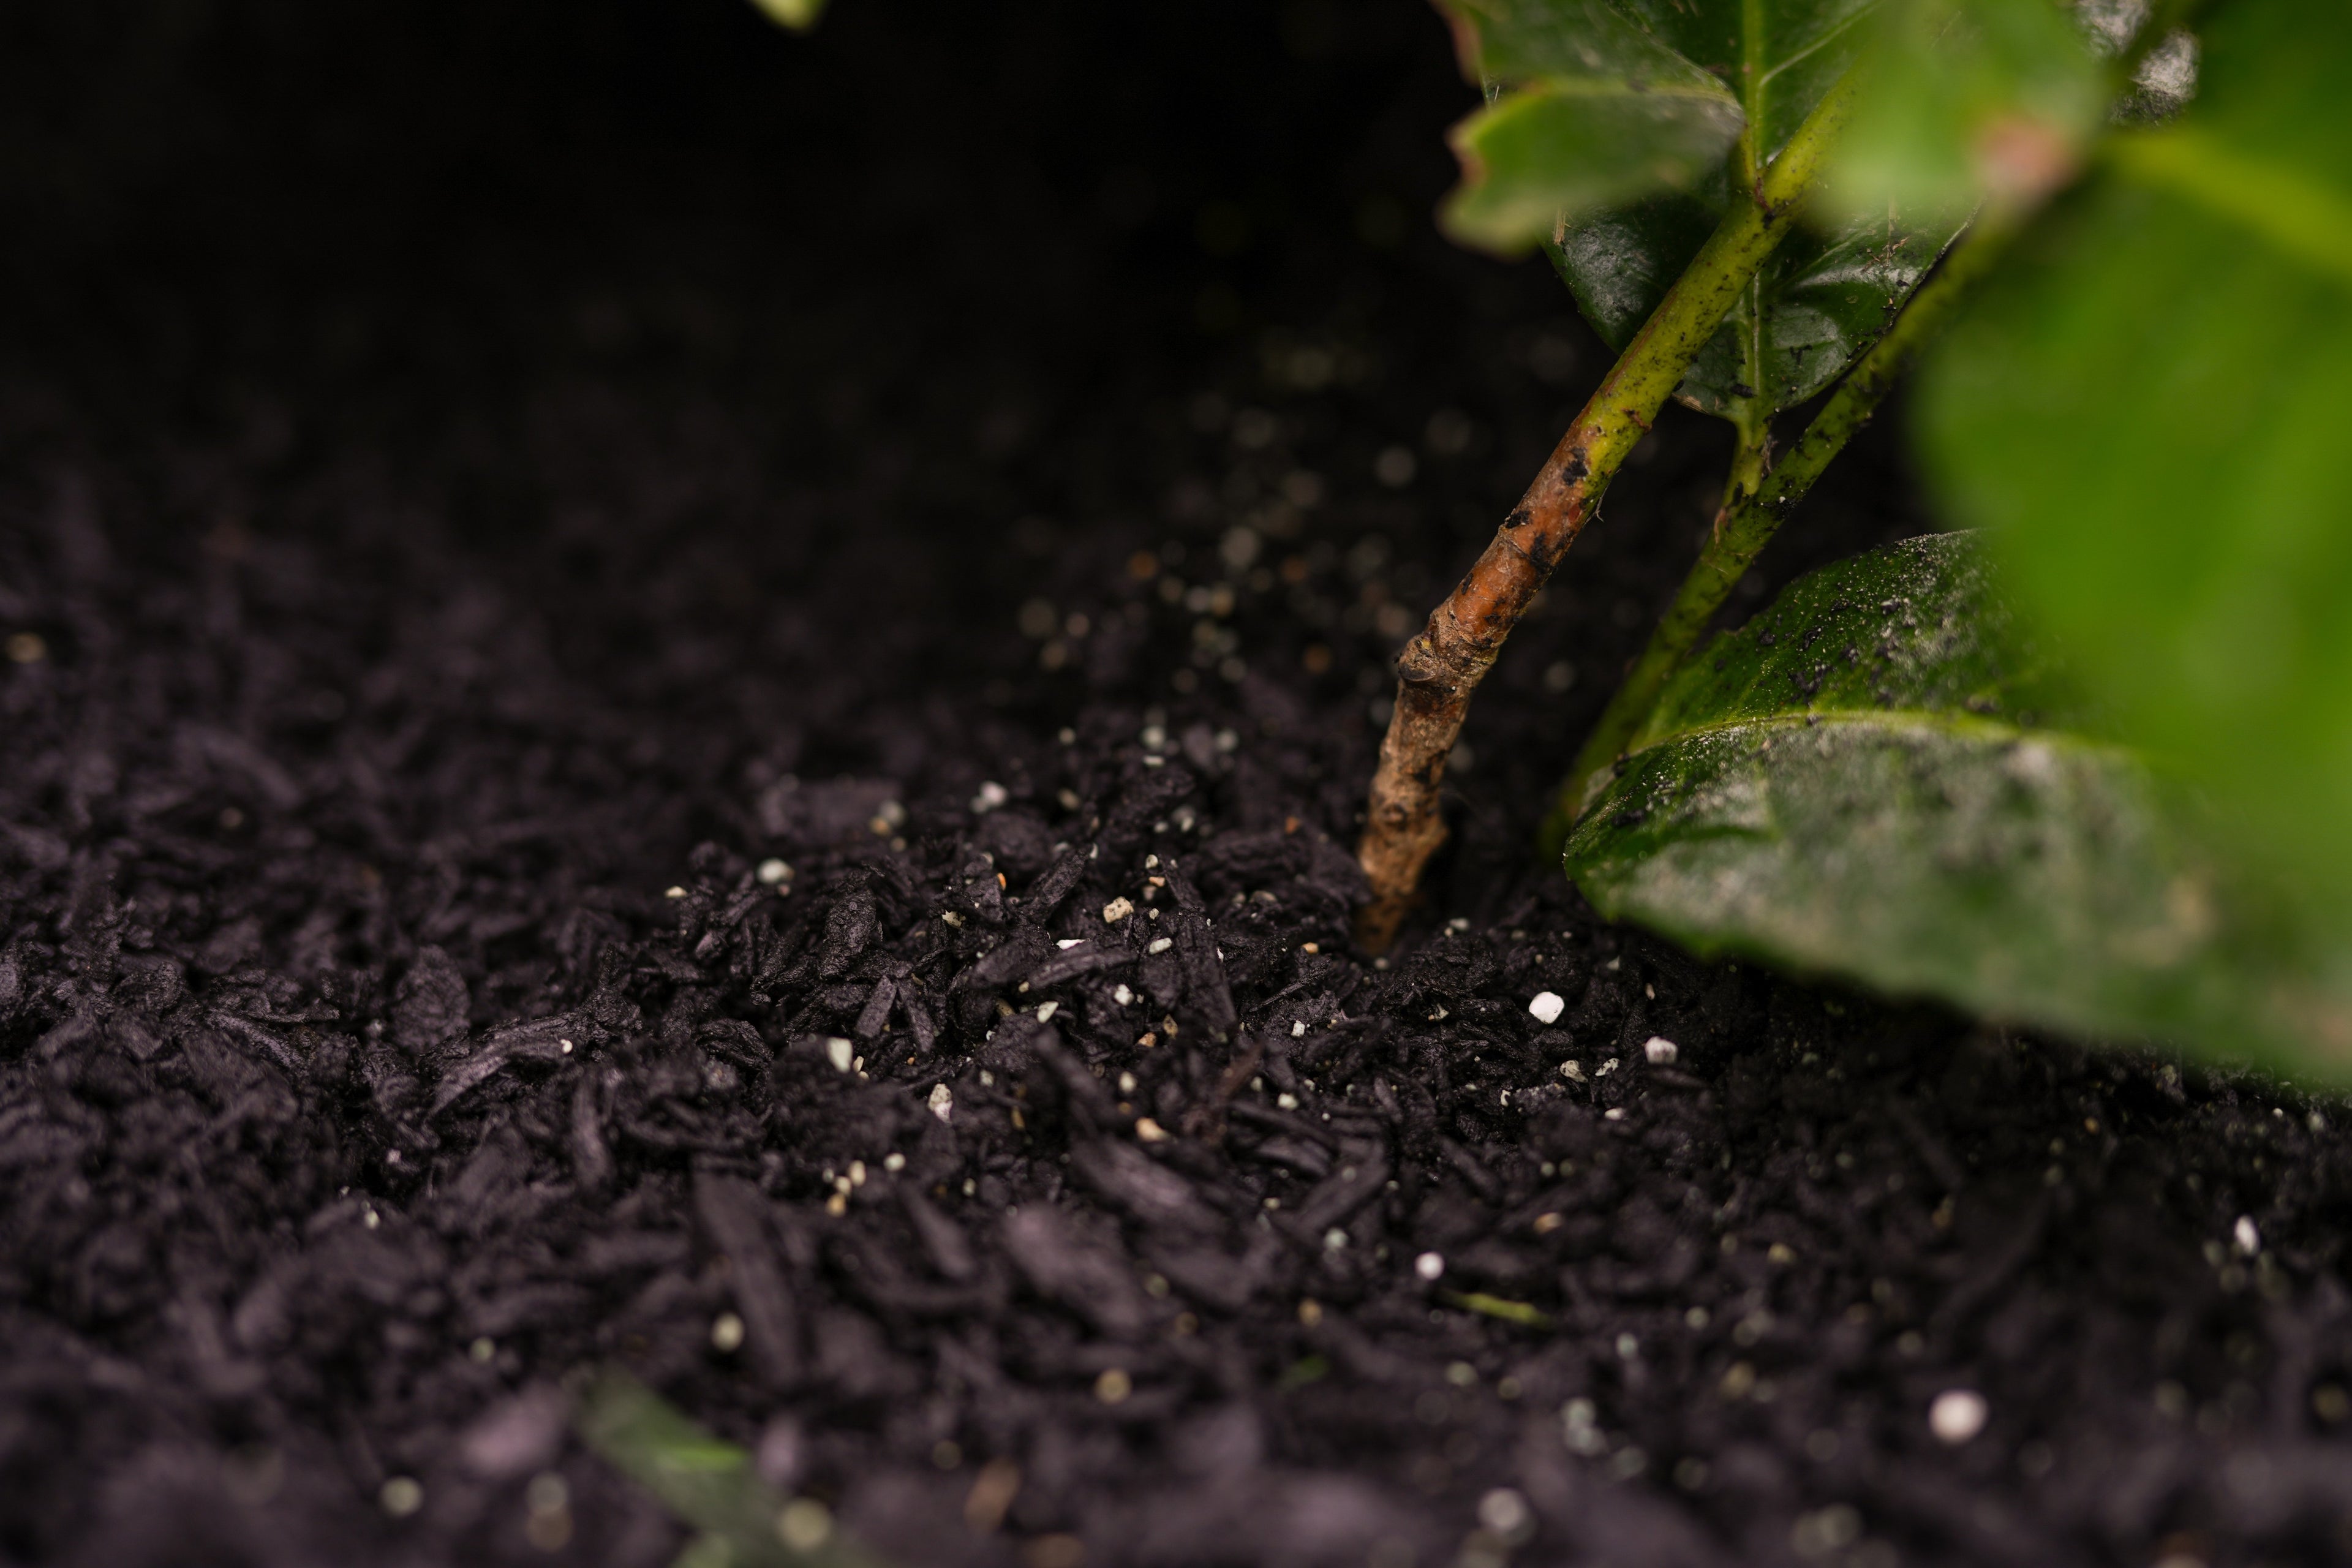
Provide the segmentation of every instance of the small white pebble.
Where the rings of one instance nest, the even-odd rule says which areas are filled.
[[[846,1072],[851,1069],[853,1059],[853,1042],[846,1037],[834,1037],[826,1039],[824,1047],[828,1059],[837,1071]]]
[[[674,885],[666,889],[664,895],[666,899],[676,900],[684,899],[687,895],[687,890],[681,886]]]
[[[792,867],[782,858],[769,858],[761,862],[756,870],[757,879],[763,885],[773,886],[791,878],[793,874]]]
[[[832,1533],[832,1520],[824,1505],[812,1499],[801,1498],[789,1502],[778,1513],[776,1526],[777,1538],[789,1550],[796,1553],[810,1553],[824,1544]]]
[[[1514,1539],[1526,1531],[1531,1520],[1529,1506],[1518,1491],[1507,1488],[1497,1488],[1487,1492],[1481,1499],[1477,1507],[1477,1517],[1481,1525],[1492,1534]]]
[[[421,1508],[423,1501],[423,1488],[415,1479],[404,1476],[388,1479],[383,1485],[379,1493],[380,1505],[385,1513],[395,1518],[404,1518],[414,1514]]]
[[[1132,1094],[1138,1087],[1138,1081],[1131,1072],[1121,1071],[1117,1081],[1119,1091],[1124,1094]]]
[[[378,1212],[371,1208],[363,1212],[363,1224],[365,1228],[371,1230],[377,1229],[381,1223],[381,1217]]]
[[[965,923],[962,915],[956,911],[950,910],[942,912],[940,917],[943,922],[952,927],[960,928]]]
[[[1580,1062],[1571,1059],[1561,1062],[1559,1070],[1561,1076],[1572,1081],[1582,1082],[1586,1080]]]
[[[928,1109],[943,1122],[950,1121],[952,1105],[952,1095],[948,1086],[943,1083],[933,1086],[927,1101]]]
[[[1293,1023],[1291,1030],[1291,1037],[1295,1038],[1304,1037],[1307,1032],[1307,1026],[1303,1020],[1297,1020]]]
[[[1133,915],[1135,906],[1128,897],[1121,896],[1113,899],[1103,907],[1102,917],[1105,922],[1114,924]]]
[[[1157,1142],[1169,1141],[1171,1136],[1151,1118],[1146,1117],[1138,1120],[1134,1126],[1138,1138],[1146,1142]]]
[[[1988,1403],[1982,1395],[1971,1390],[1956,1388],[1945,1391],[1933,1401],[1928,1414],[1929,1426],[1935,1436],[1947,1445],[1958,1446],[1972,1440],[1985,1426],[1989,1415]]]
[[[722,1312],[713,1321],[710,1331],[710,1342],[714,1349],[723,1354],[730,1354],[741,1347],[744,1339],[745,1326],[740,1317],[734,1312]]]
[[[2260,1235],[2254,1221],[2249,1215],[2240,1215],[2234,1223],[2233,1237],[2236,1247],[2243,1255],[2251,1257],[2259,1252],[2261,1244]]]
[[[1565,1010],[1565,1000],[1557,993],[1547,990],[1538,994],[1528,1004],[1528,1011],[1541,1023],[1547,1026],[1556,1023]]]
[[[1002,784],[992,781],[982,783],[970,804],[974,814],[984,814],[1002,807],[1009,802],[1009,795]]]
[[[1135,995],[1127,984],[1122,983],[1116,985],[1112,994],[1114,999],[1118,1005],[1124,1007],[1131,1005]]]
[[[894,1173],[903,1170],[906,1164],[905,1156],[901,1153],[894,1152],[885,1157],[882,1163],[885,1170]]]
[[[866,1181],[867,1173],[866,1165],[862,1160],[852,1160],[848,1169],[848,1178],[853,1186],[862,1186]]]
[[[1163,937],[1151,941],[1147,947],[1147,953],[1155,955],[1170,950],[1173,945],[1171,938]]]
[[[1675,1043],[1662,1037],[1652,1037],[1645,1042],[1643,1049],[1648,1062],[1652,1065],[1670,1065],[1677,1059],[1678,1048]]]
[[[1058,950],[1066,951],[1082,944],[1082,939],[1058,939],[1056,944]]]
[[[1280,1110],[1290,1110],[1297,1109],[1298,1102],[1295,1096],[1287,1092],[1282,1092],[1276,1096],[1276,1105]]]
[[[1433,1251],[1420,1254],[1415,1259],[1414,1269],[1417,1276],[1424,1281],[1433,1281],[1441,1278],[1444,1271],[1444,1260],[1440,1254]]]
[[[1346,1230],[1334,1226],[1328,1229],[1322,1240],[1326,1250],[1335,1252],[1342,1249],[1346,1247],[1349,1238]]]
[[[568,1038],[559,1040],[561,1053],[566,1055],[572,1054],[575,1047],[573,1041]]]
[[[1058,1010],[1058,1003],[1051,1000],[1039,1005],[1036,1010],[1036,1018],[1042,1023],[1050,1021]]]
[[[1612,1108],[1603,1111],[1603,1120],[1614,1121],[1623,1120],[1624,1114],[1622,1108]]]

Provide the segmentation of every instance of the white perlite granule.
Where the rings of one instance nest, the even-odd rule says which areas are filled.
[[[1928,1418],[1931,1431],[1942,1442],[1953,1446],[1965,1445],[1983,1429],[1989,1415],[1988,1403],[1981,1394],[1968,1389],[1950,1389],[1937,1395],[1931,1405]]]

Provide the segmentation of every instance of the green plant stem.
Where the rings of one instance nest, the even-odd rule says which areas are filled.
[[[1765,482],[1742,487],[1740,468],[1757,447],[1748,424],[1738,423],[1740,445],[1722,510],[1703,552],[1647,645],[1589,736],[1544,826],[1539,843],[1546,857],[1558,855],[1596,777],[1614,765],[1649,717],[1662,690],[1778,527],[1852,437],[1867,424],[1879,403],[1927,341],[1944,325],[1957,301],[1994,262],[2027,214],[1982,214],[1874,349],[1852,369],[1785,459]],[[2116,91],[2127,91],[2141,64],[2177,30],[2192,24],[2210,0],[2160,0],[2111,67]]]
[[[1545,854],[1556,856],[1580,811],[1591,781],[1614,765],[1650,716],[1663,689],[1777,529],[1849,440],[1869,422],[1877,406],[1922,348],[1948,321],[1956,305],[2003,250],[2011,226],[1979,223],[1951,248],[1935,275],[1920,288],[1889,331],[1849,372],[1784,458],[1759,483],[1743,481],[1741,468],[1751,453],[1744,442],[1714,529],[1671,605],[1581,749],[1543,830]]]
[[[1389,947],[1416,892],[1422,869],[1446,836],[1439,806],[1439,784],[1475,690],[1510,632],[1591,516],[1606,487],[1754,273],[1784,235],[1851,110],[1856,79],[1851,70],[1823,98],[1753,186],[1753,201],[1736,204],[1613,366],[1471,571],[1399,656],[1396,701],[1372,783],[1359,857],[1370,893],[1355,920],[1358,942],[1375,953]]]

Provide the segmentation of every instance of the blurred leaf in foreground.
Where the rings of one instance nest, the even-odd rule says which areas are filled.
[[[1830,166],[1823,208],[1852,223],[1896,209],[1956,223],[1982,203],[2029,205],[2072,178],[2107,116],[2109,89],[2086,29],[2059,0],[1887,0],[1870,41],[1870,68],[1852,121]]]
[[[1930,366],[1921,392],[1922,431],[1932,479],[1959,521],[1987,527],[2026,605],[2057,637],[2122,733],[2210,791],[2238,843],[2327,910],[2339,952],[2351,951],[2352,836],[2352,443],[2343,428],[2352,407],[2352,6],[2247,4],[2222,7],[2205,36],[2199,96],[2171,128],[2118,132],[2104,168],[2024,240],[2011,272]]]
[[[680,1560],[680,1568],[879,1568],[875,1560],[845,1542],[824,1506],[810,1500],[788,1500],[761,1480],[744,1449],[714,1437],[633,1377],[609,1369],[584,1379],[578,1390],[575,1423],[584,1440],[604,1460],[700,1532]]]
[[[1982,551],[1972,537],[1944,534],[1876,551],[1804,578],[1743,629],[1722,637],[1682,669],[1617,773],[1602,781],[1567,847],[1569,874],[1603,913],[1652,925],[1705,952],[1742,952],[1905,993],[1946,998],[1994,1016],[2100,1034],[2172,1039],[2340,1078],[2352,1072],[2352,990],[2331,989],[2299,958],[2291,926],[2205,853],[2192,816],[2134,752],[2085,734],[2064,686],[2030,649],[1993,589]]]

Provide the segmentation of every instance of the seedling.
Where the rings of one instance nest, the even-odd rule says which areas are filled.
[[[1475,686],[1669,395],[1731,424],[1734,453],[1716,522],[1679,593],[1578,756],[1547,836],[1601,911],[1657,925],[1705,952],[1738,951],[2090,1033],[2165,1037],[2328,1073],[2352,1061],[2352,616],[2343,613],[2352,556],[2352,447],[2336,431],[2352,388],[2352,15],[2328,4],[2002,0],[1442,0],[1486,105],[1454,132],[1466,174],[1444,216],[1458,238],[1506,252],[1542,247],[1619,359],[1474,568],[1404,649],[1360,855],[1372,889],[1358,933],[1376,952],[1391,942],[1443,832],[1439,785]],[[1980,535],[1916,542],[1829,568],[1695,658],[1700,638],[1776,528],[1923,350],[1917,443],[1937,501]],[[1811,419],[1784,448],[1774,423],[1818,397]]]
[[[575,1425],[584,1441],[607,1463],[639,1485],[697,1532],[675,1568],[878,1568],[878,1561],[842,1536],[826,1508],[814,1500],[787,1498],[765,1484],[747,1450],[717,1438],[628,1374],[609,1369],[583,1373],[574,1380]]]

